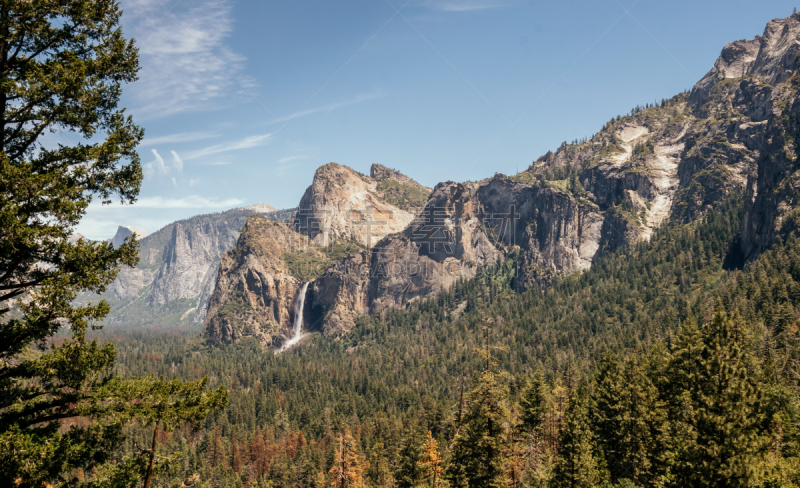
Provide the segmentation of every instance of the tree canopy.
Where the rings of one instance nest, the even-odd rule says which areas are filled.
[[[84,482],[110,484],[137,479],[143,468],[143,456],[133,456],[109,465],[125,435],[125,427],[131,420],[152,421],[155,411],[143,407],[159,405],[169,387],[184,402],[169,415],[194,422],[226,403],[225,390],[208,391],[204,384],[174,384],[152,379],[122,380],[112,372],[116,354],[113,344],[87,339],[86,335],[110,310],[104,300],[79,306],[74,303],[80,293],[101,293],[115,279],[121,266],[134,266],[138,261],[137,241],[131,236],[119,247],[74,236],[74,229],[92,202],[106,204],[117,198],[122,204],[134,203],[143,177],[136,148],[144,133],[119,104],[123,84],[137,79],[138,53],[133,40],[124,38],[120,25],[121,6],[113,0],[0,0],[0,251],[0,458],[0,485],[11,486],[74,485],[87,469],[96,473]],[[166,421],[162,410],[159,421]]]

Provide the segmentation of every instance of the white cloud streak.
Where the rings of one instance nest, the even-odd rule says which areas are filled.
[[[460,12],[480,10],[499,8],[507,6],[507,2],[500,0],[428,0],[426,3],[428,8],[438,11],[447,12]]]
[[[167,166],[163,158],[156,149],[150,149],[154,157],[154,160],[142,165],[144,176],[148,178],[158,175],[166,175],[170,173],[182,173],[184,164],[181,158],[175,151],[170,151],[173,157],[171,166]]]
[[[269,133],[261,135],[250,136],[240,140],[214,145],[198,150],[185,153],[183,159],[188,161],[189,160],[224,152],[232,151],[260,146],[268,143],[273,134]]]
[[[165,198],[160,196],[140,198],[133,206],[141,208],[183,209],[216,208],[232,208],[242,204],[243,200],[233,198],[217,201],[207,199],[197,195],[193,195],[181,198]]]
[[[139,119],[148,119],[164,117],[177,113],[219,108],[223,102],[241,94],[240,82],[246,87],[253,86],[253,81],[242,74],[242,65],[246,58],[228,48],[226,41],[233,29],[230,3],[226,0],[212,0],[190,4],[168,15],[159,0],[123,0],[123,21],[127,30],[136,38],[140,51],[140,65],[139,80],[133,84],[131,91],[140,104],[134,111]]]
[[[372,92],[360,94],[351,99],[333,103],[317,107],[306,109],[299,112],[294,115],[286,116],[278,118],[277,121],[273,121],[273,123],[282,123],[305,116],[322,112],[329,112],[336,109],[383,97],[384,95],[381,91],[377,90],[372,91]]]
[[[162,144],[170,144],[188,142],[219,137],[219,135],[211,132],[185,132],[181,133],[172,134],[150,138],[145,138],[140,142],[139,147],[143,147]]]
[[[157,174],[164,175],[168,172],[163,159],[159,154],[156,149],[150,149],[154,156],[154,160],[147,163],[142,166],[143,172],[145,177],[152,177]]]
[[[175,151],[171,151],[171,153],[173,157],[173,168],[178,172],[182,172],[183,170],[184,164],[182,160],[179,155]]]
[[[307,159],[307,156],[297,155],[293,156],[290,156],[282,158],[281,158],[276,162],[279,164],[286,163],[290,161],[302,159]]]

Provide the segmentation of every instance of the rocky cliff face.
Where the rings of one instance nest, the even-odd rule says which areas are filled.
[[[121,246],[126,238],[132,235],[135,235],[137,239],[142,239],[147,237],[150,234],[145,230],[135,226],[119,226],[115,235],[111,240],[111,241],[115,248]]]
[[[575,198],[568,192],[556,185],[530,185],[508,177],[498,176],[481,185],[476,193],[481,203],[485,221],[496,240],[507,247],[520,246],[520,279],[517,286],[524,288],[535,283],[544,284],[554,275],[568,274],[588,268],[604,241],[602,232],[604,217],[597,205],[586,199]],[[614,247],[618,244],[605,239],[605,243]]]
[[[117,279],[107,290],[105,297],[111,300],[112,310],[108,321],[143,325],[159,322],[168,325],[173,322],[185,320],[203,321],[219,268],[219,259],[222,254],[233,247],[248,216],[262,213],[266,215],[281,214],[272,207],[263,203],[246,208],[230,210],[222,213],[202,215],[169,224],[151,235],[140,229],[129,226],[120,228],[113,241],[120,240],[135,232],[140,240],[140,264],[135,268],[123,268]]]
[[[371,173],[375,178],[365,176],[343,166],[332,163],[319,169],[295,212],[293,230],[278,226],[269,226],[258,218],[251,218],[234,248],[223,260],[206,319],[206,337],[214,343],[229,342],[243,335],[254,335],[266,346],[274,346],[287,336],[293,322],[291,307],[303,282],[311,281],[306,302],[307,328],[319,330],[328,335],[336,335],[352,330],[358,315],[368,313],[372,305],[370,267],[381,261],[372,259],[371,248],[391,235],[407,228],[415,216],[410,211],[422,199],[426,201],[430,190],[398,172],[379,165],[373,165]],[[243,297],[262,297],[260,301],[245,301]],[[231,316],[230,305],[240,312]],[[249,304],[241,310],[243,302]]]
[[[352,330],[360,314],[380,314],[391,307],[400,307],[416,299],[432,296],[461,277],[470,278],[483,266],[513,254],[517,256],[518,288],[548,284],[554,277],[586,269],[600,255],[652,236],[653,232],[667,221],[691,222],[712,210],[721,201],[746,192],[746,207],[742,230],[742,251],[751,258],[770,246],[775,239],[800,228],[800,210],[794,210],[800,194],[800,174],[795,141],[800,139],[800,103],[797,96],[800,76],[795,74],[800,42],[800,14],[770,22],[762,36],[726,45],[711,71],[688,92],[656,104],[635,108],[629,115],[613,118],[591,139],[565,144],[535,161],[526,171],[509,177],[501,175],[473,184],[441,183],[431,191],[389,168],[374,165],[368,178],[335,163],[321,167],[299,205],[312,211],[295,219],[296,230],[309,237],[313,248],[342,239],[356,242],[360,247],[336,259],[329,251],[330,265],[310,278],[306,312],[323,335],[336,336]],[[369,218],[381,222],[372,230],[364,231]]]
[[[164,249],[163,261],[155,275],[148,301],[152,307],[159,307],[180,298],[196,298],[203,292],[203,286],[213,282],[207,278],[217,271],[220,255],[234,246],[244,219],[248,216],[242,211],[242,215],[217,220],[211,216],[202,216],[194,218],[191,222],[177,222],[171,225],[172,230],[170,238]]]
[[[235,248],[221,256],[219,276],[209,302],[204,334],[208,340],[214,343],[230,343],[243,336],[253,336],[266,345],[273,345],[283,332],[288,332],[294,319],[292,306],[302,282],[292,274],[283,254],[293,249],[311,249],[309,239],[296,233],[286,225],[256,215],[247,221]]]
[[[413,214],[394,205],[384,199],[377,180],[363,175],[349,168],[330,162],[316,171],[313,181],[301,199],[295,219],[295,230],[310,237],[315,244],[328,245],[338,240],[353,241],[365,247],[371,247],[386,235],[403,230],[413,220]]]
[[[787,18],[774,20],[767,25],[763,35],[750,42],[757,53],[755,57],[732,50],[730,45],[725,48],[731,63],[746,64],[745,77],[734,80],[724,80],[732,85],[735,103],[753,118],[742,130],[749,132],[759,151],[754,170],[748,173],[746,200],[741,232],[741,247],[746,258],[753,258],[771,246],[777,237],[786,237],[800,227],[800,211],[797,207],[800,190],[800,165],[797,161],[797,141],[800,136],[800,98],[798,94],[800,76],[797,71],[800,48],[800,13]],[[703,80],[719,80],[721,75],[715,66]],[[717,83],[716,87],[723,85],[725,81]]]
[[[453,284],[458,278],[474,278],[477,266],[494,263],[501,255],[487,235],[480,204],[475,194],[477,186],[446,182],[436,186],[427,204],[411,225],[401,233],[389,236],[377,244],[373,250],[370,266],[369,313],[379,314],[389,307],[401,306],[412,300],[429,296]]]

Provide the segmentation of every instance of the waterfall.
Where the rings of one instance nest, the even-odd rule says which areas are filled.
[[[279,351],[284,351],[290,348],[295,344],[299,342],[303,335],[303,314],[305,298],[309,282],[305,282],[301,288],[299,295],[295,303],[294,316],[294,322],[293,326],[294,336],[285,342]]]

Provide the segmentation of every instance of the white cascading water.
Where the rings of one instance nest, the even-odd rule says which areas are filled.
[[[298,298],[295,303],[294,318],[294,327],[293,325],[294,336],[283,344],[280,350],[284,351],[290,348],[294,345],[299,342],[303,335],[303,314],[305,298],[309,282],[305,282],[301,288]]]

